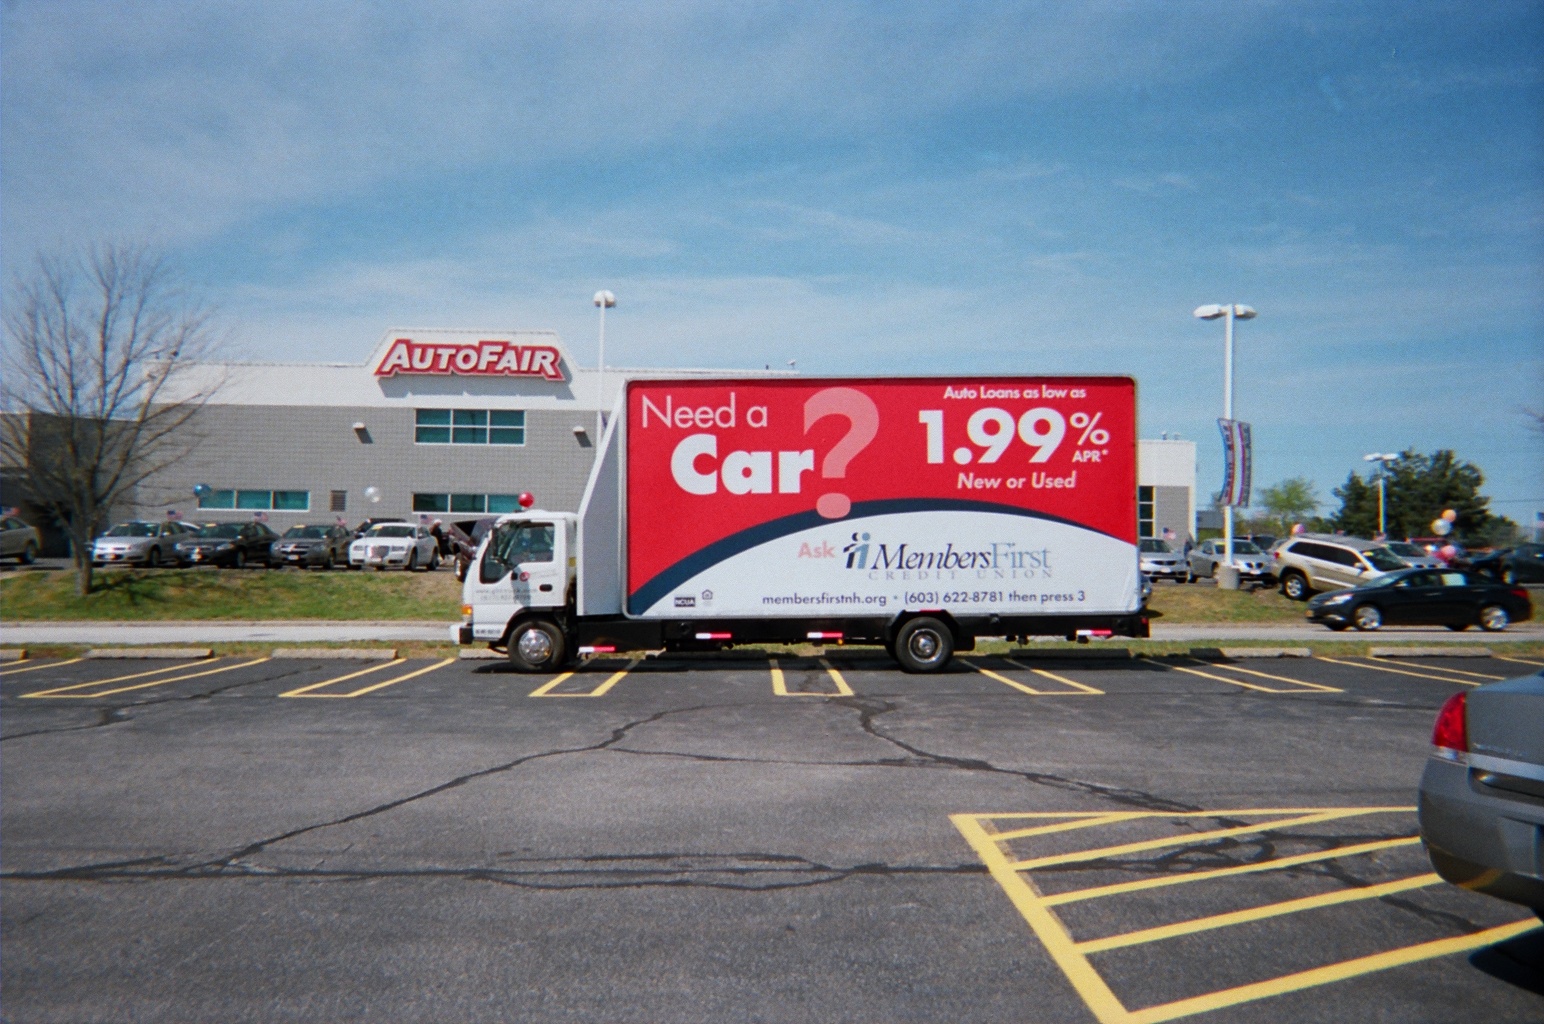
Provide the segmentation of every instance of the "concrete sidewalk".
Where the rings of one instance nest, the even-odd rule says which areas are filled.
[[[56,622],[0,623],[0,643],[13,645],[78,644],[123,646],[186,643],[254,642],[307,643],[362,641],[449,641],[452,621],[224,621],[181,621],[146,623],[104,622]],[[1310,624],[1152,624],[1152,639],[1189,642],[1258,640],[1292,644],[1313,641],[1418,641],[1424,643],[1500,643],[1544,640],[1544,624],[1530,622],[1514,626],[1502,633],[1488,633],[1475,629],[1460,633],[1440,627],[1390,627],[1373,633],[1335,632]],[[1058,638],[1047,638],[1047,642],[1065,643]]]

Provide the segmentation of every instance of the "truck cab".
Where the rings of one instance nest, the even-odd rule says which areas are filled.
[[[461,642],[484,640],[496,646],[523,643],[535,665],[562,664],[567,654],[561,623],[572,599],[576,577],[577,515],[533,510],[499,517],[479,547],[463,583],[462,605],[465,622],[454,630],[453,638]],[[529,623],[540,623],[544,627],[533,635]]]

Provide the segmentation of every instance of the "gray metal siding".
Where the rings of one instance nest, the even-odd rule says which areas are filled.
[[[581,441],[572,428],[584,424],[593,433],[593,417],[580,410],[526,411],[526,442],[523,446],[421,445],[414,442],[414,410],[353,407],[211,405],[200,411],[190,429],[199,437],[194,453],[143,485],[137,514],[155,518],[174,507],[190,518],[227,519],[251,517],[251,510],[199,510],[191,488],[199,482],[216,488],[302,490],[310,492],[310,512],[268,511],[270,522],[279,527],[301,520],[332,520],[328,503],[331,490],[347,490],[346,518],[352,523],[368,516],[410,515],[413,492],[500,494],[532,491],[539,507],[557,511],[577,511],[594,453],[588,432]],[[367,486],[379,487],[382,500],[372,504],[363,495]],[[364,444],[352,428],[354,423],[363,422],[370,442]]]

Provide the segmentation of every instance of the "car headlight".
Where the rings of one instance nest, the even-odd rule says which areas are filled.
[[[1320,603],[1321,607],[1326,606],[1343,604],[1353,599],[1354,595],[1348,593],[1325,597]]]

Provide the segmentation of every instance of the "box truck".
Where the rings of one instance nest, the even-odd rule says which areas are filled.
[[[1025,377],[818,379],[635,379],[626,383],[606,426],[578,513],[526,511],[501,517],[485,537],[464,580],[462,622],[451,633],[462,645],[484,641],[524,671],[555,671],[577,656],[633,650],[710,650],[755,643],[881,644],[908,672],[938,671],[982,636],[1147,636],[1137,549],[1135,382],[1129,377]]]

